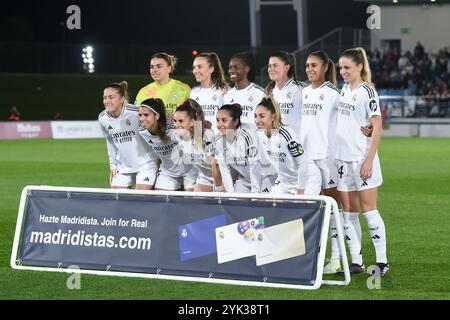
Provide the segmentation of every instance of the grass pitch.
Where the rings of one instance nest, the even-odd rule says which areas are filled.
[[[449,271],[450,263],[448,248],[450,241],[450,139],[404,138],[384,138],[379,151],[385,183],[379,191],[379,210],[385,221],[388,240],[388,258],[391,265],[391,273],[382,279],[380,290],[368,290],[366,275],[353,276],[349,286],[341,287],[324,285],[315,291],[250,287],[189,282],[101,276],[81,275],[81,290],[68,290],[66,284],[69,275],[47,272],[11,270],[9,263],[21,190],[27,185],[40,185],[86,187],[108,187],[108,170],[105,140],[34,140],[0,141],[0,299],[247,299],[251,300],[268,299],[450,299]],[[363,232],[363,250],[366,266],[375,264],[375,256],[365,221],[361,216]]]

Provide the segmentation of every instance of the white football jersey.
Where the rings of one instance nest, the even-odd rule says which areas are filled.
[[[284,86],[281,90],[275,85],[272,94],[274,98],[278,103],[280,107],[281,111],[281,117],[283,124],[288,126],[293,129],[295,133],[299,136],[300,134],[300,119],[301,115],[302,95],[302,89],[306,84],[296,81],[291,78]]]
[[[365,157],[370,145],[370,138],[364,136],[359,127],[369,125],[371,117],[376,115],[381,116],[378,95],[373,86],[365,82],[352,90],[349,84],[345,84],[341,91],[340,102],[337,119],[336,130],[336,153],[335,158],[344,161],[360,161]]]
[[[183,152],[178,142],[176,130],[168,126],[167,132],[168,140],[163,142],[160,137],[152,134],[146,129],[141,129],[139,133],[153,150],[161,161],[161,165],[166,171],[169,176],[174,177],[180,177],[186,175],[189,170],[193,169],[193,165],[189,163],[185,163],[183,156]]]
[[[205,129],[202,139],[202,145],[198,146],[193,138],[181,135],[177,135],[176,138],[183,152],[184,162],[190,164],[192,164],[196,171],[206,177],[212,177],[211,166],[211,161],[209,160],[209,156],[214,156],[214,145],[215,135],[213,131],[209,129]]]
[[[282,127],[273,130],[270,138],[262,131],[258,131],[258,138],[261,139],[262,151],[266,153],[272,164],[276,168],[278,175],[277,180],[286,186],[293,186],[296,188],[298,184],[298,172],[300,165],[304,162],[303,160],[305,156],[303,148],[298,138],[293,130],[287,127]]]
[[[221,174],[224,187],[227,192],[234,192],[233,179],[230,171],[234,170],[245,183],[251,186],[251,193],[261,193],[262,179],[265,176],[271,176],[276,174],[276,170],[272,165],[265,152],[261,152],[262,148],[260,142],[256,134],[250,132],[240,127],[231,143],[227,140],[225,136],[218,135],[215,142],[216,158]]]
[[[302,89],[302,94],[303,98],[302,113],[300,124],[300,140],[304,148],[308,153],[308,157],[313,160],[323,159],[334,156],[335,137],[336,123],[340,97],[340,92],[331,82],[327,81],[319,87],[314,89],[310,85]]]
[[[190,98],[194,100],[201,106],[204,113],[205,119],[211,123],[211,129],[215,132],[217,132],[217,123],[216,116],[219,109],[223,104],[223,96],[226,91],[214,85],[209,88],[204,88],[200,86],[197,86],[192,89],[190,93]]]
[[[124,107],[120,116],[116,118],[112,116],[105,110],[99,114],[98,119],[102,132],[106,139],[110,168],[115,169],[120,173],[135,173],[149,165],[156,162],[156,156],[139,134],[140,123],[139,119],[138,108],[130,104]]]
[[[265,94],[264,89],[258,85],[254,83],[250,83],[246,88],[239,90],[234,87],[225,94],[223,98],[223,104],[231,104],[236,103],[240,104],[242,108],[241,123],[246,124],[246,128],[252,128],[256,129],[255,118],[255,110],[258,105],[261,101]]]

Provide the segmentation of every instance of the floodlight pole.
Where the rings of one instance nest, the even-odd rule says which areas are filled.
[[[308,41],[307,37],[308,33],[307,18],[307,5],[306,0],[277,1],[249,0],[250,24],[250,34],[251,46],[254,51],[258,48],[262,46],[261,17],[261,6],[269,6],[292,5],[294,10],[297,12],[297,44],[299,48],[304,46],[304,44]]]

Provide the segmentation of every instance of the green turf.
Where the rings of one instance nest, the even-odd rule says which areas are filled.
[[[345,287],[323,285],[318,291],[307,291],[196,283],[190,282],[81,275],[81,290],[68,290],[65,283],[70,275],[45,272],[11,270],[9,263],[21,189],[27,185],[76,186],[83,187],[107,187],[108,172],[105,141],[101,140],[40,140],[0,141],[0,299],[450,299],[449,277],[450,261],[448,251],[450,240],[450,143],[450,139],[398,138],[385,138],[381,143],[380,155],[385,183],[379,193],[379,208],[386,225],[388,241],[388,255],[392,270],[388,276],[382,279],[380,290],[368,290],[366,283],[367,277],[363,275],[353,277],[350,285]],[[364,238],[363,246],[366,265],[374,264],[374,253],[365,222],[361,218]]]

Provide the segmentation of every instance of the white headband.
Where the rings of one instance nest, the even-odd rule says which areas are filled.
[[[149,109],[156,114],[159,115],[159,113],[150,106],[148,105],[142,104],[138,107],[145,107]]]

